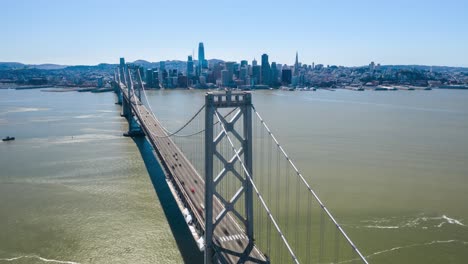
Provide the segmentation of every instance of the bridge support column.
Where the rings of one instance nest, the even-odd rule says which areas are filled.
[[[253,190],[251,182],[245,174],[242,168],[238,171],[235,165],[240,162],[235,154],[229,157],[225,157],[219,147],[217,147],[220,142],[227,142],[227,136],[222,130],[218,135],[214,135],[214,127],[219,118],[230,139],[237,140],[240,144],[239,155],[243,162],[250,176],[253,177],[252,150],[252,107],[251,94],[246,92],[241,92],[233,93],[229,91],[225,93],[207,93],[205,103],[205,190],[205,264],[218,263],[217,259],[221,257],[215,252],[223,251],[228,254],[234,254],[222,248],[221,244],[214,242],[213,237],[217,227],[229,214],[236,218],[246,232],[248,238],[248,242],[243,249],[242,253],[232,255],[241,263],[252,261],[249,257],[254,247],[253,196]],[[240,181],[239,187],[235,186],[234,197],[223,197],[223,194],[217,191],[216,186],[228,177],[232,177]],[[213,202],[215,195],[223,205],[224,209],[216,215],[213,215]],[[230,115],[229,120],[217,111],[221,108],[227,108],[238,109],[234,114]],[[215,157],[222,165],[221,171],[214,171],[213,161]],[[245,211],[240,211],[236,208],[236,204],[241,202],[244,195],[244,203]],[[240,119],[244,125],[238,128],[244,131],[236,131],[236,124]]]
[[[134,107],[139,107],[137,106],[132,107],[132,104],[137,104],[134,102],[136,102],[133,98],[134,95],[133,82],[131,74],[130,68],[126,67],[126,72],[125,76],[126,84],[128,88],[128,97],[130,98],[124,99],[123,100],[123,116],[125,116],[128,122],[129,127],[129,131],[128,132],[123,134],[124,136],[131,137],[138,137],[145,136],[145,135],[137,121],[135,120],[133,111]]]
[[[123,102],[122,98],[123,96],[121,91],[120,90],[120,89],[116,91],[117,100],[116,104],[121,105],[122,105],[122,100]]]

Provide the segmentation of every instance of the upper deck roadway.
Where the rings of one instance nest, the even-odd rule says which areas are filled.
[[[175,186],[178,192],[178,197],[174,197],[183,201],[194,217],[200,234],[202,237],[205,229],[204,201],[205,185],[204,180],[199,174],[183,153],[175,144],[162,127],[160,123],[139,100],[136,96],[131,96],[131,108],[143,131],[154,148],[160,162],[167,177]],[[224,218],[215,229],[213,235],[214,239],[213,243],[221,249],[222,262],[233,263],[265,263],[267,258],[254,246],[253,241],[249,241],[245,231],[238,223],[230,212],[227,217]],[[214,199],[213,212],[213,220],[221,212],[224,207],[217,199]],[[129,102],[127,88],[121,84],[120,87],[123,95],[123,99]],[[245,251],[250,252],[249,254],[241,254]],[[242,255],[246,257],[239,257]]]

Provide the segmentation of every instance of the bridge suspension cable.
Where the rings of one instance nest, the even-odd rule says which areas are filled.
[[[205,106],[203,105],[188,121],[183,124],[180,128],[173,132],[170,131],[166,128],[159,122],[160,127],[168,134],[166,135],[158,135],[153,132],[151,132],[152,135],[159,138],[164,138],[173,136],[180,137],[188,137],[196,135],[202,133],[204,130],[189,134],[185,135],[180,135],[176,134],[181,131],[195,119],[200,113],[204,108]],[[153,117],[153,118],[157,120],[157,119],[147,97],[147,95],[144,87],[139,69],[137,69],[137,74],[139,79],[139,83],[141,87],[141,90],[143,90],[143,94],[148,107],[150,109],[150,113]],[[133,90],[133,85],[132,88]]]
[[[275,136],[271,131],[264,120],[252,104],[253,110],[259,119],[261,123],[266,130],[268,134],[274,142],[279,150],[286,160],[291,166],[296,174],[299,178],[301,182],[305,185],[307,189],[312,195],[315,199],[323,211],[321,212],[325,212],[329,219],[330,219],[337,229],[347,241],[354,251],[355,251],[362,262],[367,264],[368,262],[348,236],[343,229],[338,223],[328,209],[320,199],[316,193],[293,162],[279,142]],[[325,228],[321,228],[321,236],[323,236],[323,229]],[[323,221],[323,214],[322,216],[322,223]],[[298,193],[296,191],[296,196]],[[310,207],[310,204],[307,205]],[[297,218],[297,212],[296,215]],[[323,241],[323,239],[320,240]]]
[[[217,111],[215,110],[214,112],[221,126],[222,131],[225,135],[238,161],[239,161],[246,176],[252,185],[254,191],[261,202],[269,217],[281,239],[286,246],[291,256],[294,263],[299,263],[299,262],[295,254],[278,224],[277,222],[271,213],[270,210],[258,189],[250,174],[247,169],[245,164],[241,158],[239,152],[236,148],[227,131]]]
[[[178,129],[176,131],[172,132],[169,130],[159,122],[159,124],[163,130],[168,134],[166,135],[158,135],[153,132],[151,132],[152,135],[159,138],[173,137],[189,137],[197,135],[202,133],[205,132],[205,128],[192,133],[186,134],[177,134],[189,125],[200,113],[205,107],[205,105],[203,105],[193,116]],[[147,96],[146,91],[142,82],[141,75],[140,71],[137,68],[137,73],[139,78],[139,82],[143,91],[143,94],[147,105],[150,111],[150,113],[157,121],[157,119],[152,108]],[[236,108],[228,112],[224,117],[228,116],[238,109]],[[214,125],[218,124],[216,122]],[[133,90],[133,85],[132,88]]]

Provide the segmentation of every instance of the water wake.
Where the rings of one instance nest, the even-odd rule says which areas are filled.
[[[439,228],[447,224],[456,225],[466,227],[466,225],[459,220],[451,218],[444,214],[445,215],[440,216],[432,217],[423,216],[414,218],[408,218],[402,221],[400,220],[398,221],[395,217],[389,218],[385,218],[369,220],[364,220],[360,222],[368,224],[360,227],[364,228],[387,229],[410,228],[415,228],[420,227],[423,229],[427,229],[431,226],[434,227]]]
[[[372,225],[368,225],[363,227],[368,228],[384,229],[397,229],[401,227],[399,226],[388,226]]]
[[[48,108],[41,108],[23,107],[18,107],[11,109],[4,112],[1,112],[0,115],[5,115],[9,113],[16,113],[29,112],[44,111],[51,110]]]
[[[459,244],[468,245],[468,242],[464,241],[456,240],[451,239],[453,240],[436,240],[424,243],[412,244],[404,246],[399,246],[375,252],[364,257],[367,259],[369,259],[377,255],[383,254],[404,249],[416,247],[428,246],[436,244],[461,243]],[[351,259],[343,261],[337,262],[337,264],[353,262],[353,261],[360,260],[356,258],[355,259]]]
[[[0,258],[0,261],[4,261],[9,262],[14,261],[25,258],[32,259],[36,259],[40,260],[44,262],[58,263],[63,264],[79,264],[81,263],[70,261],[66,261],[51,259],[44,258],[36,255],[29,255],[31,256],[25,255],[27,256],[22,256],[10,258]]]
[[[375,252],[367,256],[366,255],[366,259],[376,255],[380,255],[381,254],[393,251],[404,249],[415,247],[426,246],[437,244],[459,243],[466,245],[468,244],[468,242],[457,240],[436,240],[426,243],[412,244],[404,246],[400,246],[384,250]]]
[[[46,138],[33,138],[28,140],[28,143],[37,144],[41,144],[45,143],[50,144],[66,144],[87,143],[99,141],[110,140],[120,139],[122,137],[116,133],[116,134],[112,135],[108,134],[86,134],[71,136],[48,137]]]

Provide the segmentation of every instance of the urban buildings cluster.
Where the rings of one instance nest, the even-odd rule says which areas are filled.
[[[143,69],[145,82],[148,88],[185,88],[189,87],[196,88],[211,88],[220,87],[246,89],[263,89],[285,87],[331,87],[335,88],[386,85],[397,85],[434,86],[446,84],[463,84],[468,83],[467,71],[453,71],[438,67],[437,71],[433,71],[432,67],[426,66],[382,66],[378,63],[371,62],[367,67],[348,67],[332,65],[314,64],[302,64],[299,60],[299,54],[296,52],[294,65],[287,65],[270,61],[268,54],[262,54],[260,63],[254,58],[250,64],[246,59],[238,62],[214,60],[208,61],[205,56],[204,44],[199,42],[197,62],[190,54],[185,63],[177,64],[171,68],[167,67],[165,61],[160,61],[158,67]]]
[[[273,87],[278,87],[281,85],[297,85],[303,83],[305,72],[298,60],[298,54],[296,53],[296,64],[292,67],[274,62],[269,63],[269,58],[267,54],[262,54],[260,65],[254,57],[250,65],[247,60],[241,60],[240,63],[229,61],[225,62],[216,60],[210,63],[205,57],[204,45],[201,41],[198,48],[198,60],[194,61],[193,56],[189,55],[186,64],[186,69],[182,70],[178,69],[167,69],[164,61],[159,62],[159,67],[146,69],[142,69],[147,87],[152,88],[169,88],[182,87],[205,88],[219,87],[240,88],[246,89],[253,88],[259,89]]]
[[[262,54],[259,62],[254,58],[251,62],[244,60],[238,62],[215,59],[207,60],[203,43],[199,43],[197,61],[192,55],[188,56],[186,61],[163,61],[152,63],[142,60],[135,61],[131,64],[140,68],[140,72],[147,88],[226,88],[251,89],[286,88],[291,89],[304,87],[329,88],[337,88],[388,85],[430,86],[435,87],[458,85],[468,86],[468,68],[456,67],[408,65],[382,65],[372,62],[367,66],[351,67],[310,63],[304,64],[300,62],[298,53],[295,54],[295,61],[293,65],[281,64],[271,60],[268,54]],[[94,66],[66,66],[49,64],[39,65],[27,65],[19,63],[0,63],[0,85],[8,87],[15,85],[49,85],[63,87],[103,87],[112,80],[116,64],[101,64]],[[120,64],[125,64],[125,60],[121,57]]]

